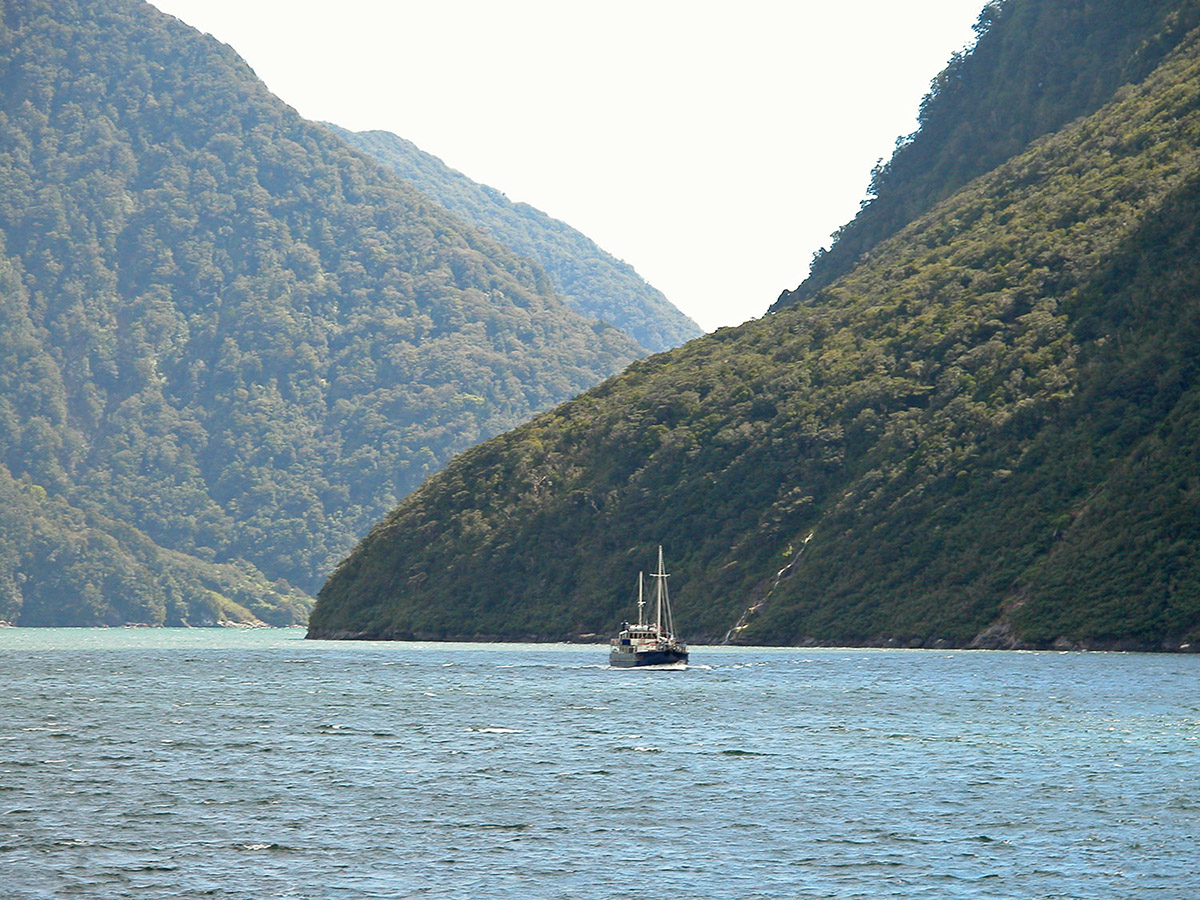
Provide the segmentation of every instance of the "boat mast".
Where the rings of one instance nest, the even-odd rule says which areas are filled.
[[[644,623],[644,606],[645,604],[643,594],[643,573],[639,571],[638,588],[638,616],[637,621],[639,625]]]
[[[663,621],[662,615],[663,611],[664,596],[666,593],[666,579],[668,576],[665,572],[662,549],[661,545],[658,546],[658,567],[656,572],[651,576],[658,579],[656,586],[656,598],[655,625],[661,629]],[[668,615],[669,617],[669,599],[667,602]]]

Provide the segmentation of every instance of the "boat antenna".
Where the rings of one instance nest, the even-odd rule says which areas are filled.
[[[638,587],[638,618],[637,620],[639,625],[644,623],[644,606],[645,604],[643,594],[643,573],[639,570]]]

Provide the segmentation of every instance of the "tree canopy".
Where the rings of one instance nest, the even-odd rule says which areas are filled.
[[[479,184],[399,136],[381,131],[355,133],[329,126],[352,146],[372,155],[450,211],[485,230],[493,238],[518,253],[539,262],[569,305],[584,316],[609,322],[627,333],[649,351],[656,352],[676,347],[702,333],[700,328],[666,299],[661,292],[647,284],[630,265],[613,257],[577,230],[525,203],[515,203],[497,189]]]

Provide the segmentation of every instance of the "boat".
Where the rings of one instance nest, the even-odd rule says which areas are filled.
[[[688,663],[688,645],[675,637],[667,583],[668,576],[664,567],[662,547],[658,547],[658,570],[649,576],[656,579],[653,620],[646,621],[646,603],[643,590],[643,572],[638,575],[638,621],[634,624],[624,622],[618,636],[610,640],[610,665],[614,667],[636,667]]]

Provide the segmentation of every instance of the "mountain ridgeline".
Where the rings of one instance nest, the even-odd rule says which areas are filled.
[[[310,620],[310,637],[561,639],[609,633],[630,613],[635,575],[665,544],[678,627],[688,640],[789,644],[1177,649],[1200,645],[1200,54],[1196,3],[1012,0],[985,8],[976,50],[953,60],[923,108],[921,132],[899,149],[873,203],[846,232],[862,245],[834,244],[842,260],[767,316],[631,365],[622,375],[460,456],[377,525],[325,584]],[[977,116],[1012,139],[979,158],[970,153]],[[921,153],[932,168],[918,178],[899,160]]]
[[[968,53],[956,54],[934,82],[919,111],[919,130],[898,140],[895,155],[872,173],[869,196],[858,216],[833,235],[833,246],[816,254],[808,279],[795,291],[782,294],[775,308],[803,300],[846,273],[878,244],[960,188],[1076,118],[1095,112],[1119,87],[1142,80],[1200,21],[1200,4],[1176,0],[1042,0],[1038,2],[988,2],[975,27],[978,40]]]
[[[304,621],[314,589],[368,528],[455,453],[513,426],[616,373],[646,351],[621,330],[570,309],[539,265],[502,245],[272,96],[232,49],[137,0],[24,0],[0,5],[0,544],[0,619],[24,625],[161,624]]]
[[[674,348],[702,334],[701,329],[642,279],[632,267],[608,254],[583,234],[527,204],[511,202],[501,191],[476,182],[397,135],[382,131],[352,132],[330,125],[351,146],[374,157],[455,215],[483,229],[499,243],[540,263],[565,301],[583,316],[612,323],[653,353]]]

